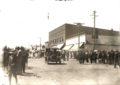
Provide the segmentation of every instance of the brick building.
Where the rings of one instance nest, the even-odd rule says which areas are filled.
[[[60,48],[64,50],[74,51],[78,50],[78,36],[80,33],[80,40],[79,38],[80,42],[79,49],[85,49],[89,50],[93,49],[94,39],[92,36],[93,36],[93,27],[82,26],[79,28],[78,29],[77,25],[69,24],[63,24],[63,25],[49,32],[49,47],[56,47]],[[119,31],[108,30],[99,28],[96,28],[96,32],[95,47],[96,50],[105,50],[107,51],[112,49],[113,50],[120,50],[120,40]]]

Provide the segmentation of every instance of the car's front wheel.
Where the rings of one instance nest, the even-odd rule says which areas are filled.
[[[47,58],[45,56],[45,64],[47,62]]]
[[[49,64],[49,59],[47,59],[47,64]]]

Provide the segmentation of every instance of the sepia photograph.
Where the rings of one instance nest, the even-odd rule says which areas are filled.
[[[120,0],[0,0],[0,85],[120,85],[120,25]]]

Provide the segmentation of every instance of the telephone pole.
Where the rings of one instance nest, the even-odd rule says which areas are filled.
[[[94,51],[95,49],[95,41],[96,35],[95,24],[95,20],[98,15],[96,15],[96,11],[94,9],[93,13],[94,14],[90,16],[94,16],[94,26],[93,33],[92,37],[94,38],[93,49]]]
[[[41,37],[37,37],[40,38],[40,52],[41,50]]]

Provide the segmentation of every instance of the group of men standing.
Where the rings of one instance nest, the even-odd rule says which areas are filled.
[[[86,62],[90,62],[92,65],[93,62],[97,63],[101,63],[105,64],[106,63],[112,65],[110,64],[114,64],[114,68],[116,68],[117,63],[118,64],[120,68],[119,60],[120,62],[120,52],[117,51],[119,50],[113,51],[114,50],[108,51],[104,51],[106,50],[100,51],[101,50],[97,51],[97,50],[92,51],[94,50],[87,51],[89,50],[84,51],[86,50],[80,50],[78,51],[72,51],[74,52],[70,51],[62,51],[61,53],[63,60],[70,60],[68,59],[72,57],[72,55],[75,59],[79,60],[80,64],[84,63],[82,64],[84,64],[85,60]]]
[[[75,57],[78,61],[79,59],[80,64],[81,63],[83,62],[84,64],[85,59],[88,63],[89,61],[92,65],[93,62],[97,63],[101,63],[105,64],[106,63],[112,65],[110,64],[114,64],[114,68],[116,68],[117,63],[118,64],[120,68],[119,59],[120,61],[120,52],[117,51],[119,50],[113,51],[114,50],[108,51],[104,51],[106,50],[100,51],[94,50],[96,51],[90,50],[92,51],[79,51]]]
[[[15,78],[16,82],[16,85],[18,83],[17,80],[17,75],[21,75],[23,71],[24,74],[25,72],[25,65],[27,64],[28,60],[28,52],[30,51],[24,49],[26,48],[23,47],[16,47],[15,50],[12,50],[10,49],[6,46],[2,48],[2,60],[3,58],[1,65],[2,63],[2,65],[4,69],[4,71],[7,71],[9,79],[9,84],[11,85],[11,80],[12,74]]]

